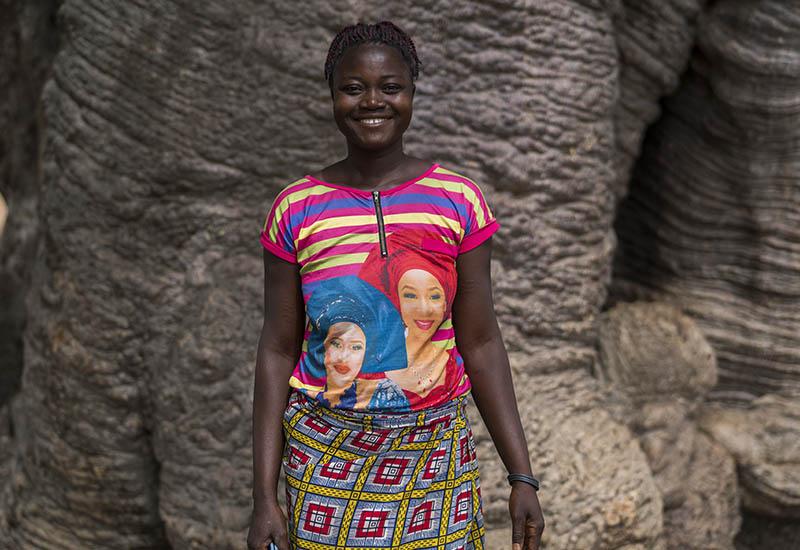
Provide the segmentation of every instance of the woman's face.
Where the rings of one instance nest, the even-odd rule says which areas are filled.
[[[398,282],[398,293],[402,319],[408,328],[410,337],[424,337],[428,338],[436,331],[443,320],[446,306],[444,290],[437,278],[427,271],[420,269],[410,269],[401,276]]]
[[[331,325],[324,343],[325,353],[324,365],[326,369],[328,389],[346,389],[351,385],[361,369],[365,353],[366,341],[364,333],[358,325],[348,322],[339,322]]]
[[[333,113],[337,126],[349,143],[363,149],[372,150],[384,149],[400,141],[411,121],[414,90],[409,67],[398,50],[393,47],[381,44],[362,44],[345,52],[333,73]]]

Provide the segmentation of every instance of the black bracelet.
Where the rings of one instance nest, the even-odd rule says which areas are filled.
[[[539,489],[539,482],[535,477],[524,474],[510,474],[506,477],[510,485],[514,481],[521,481],[533,486],[536,491],[540,490]]]

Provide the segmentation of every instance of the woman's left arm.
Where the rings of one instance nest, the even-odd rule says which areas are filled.
[[[456,266],[458,277],[457,290],[452,310],[453,323],[457,347],[464,361],[466,371],[471,381],[473,398],[503,462],[508,472],[532,475],[528,449],[517,406],[508,357],[494,312],[490,266],[492,238],[489,238],[478,246],[458,256]],[[514,550],[538,550],[544,526],[544,520],[536,492],[532,486],[524,482],[516,481],[512,485],[509,506],[512,523],[512,542]]]

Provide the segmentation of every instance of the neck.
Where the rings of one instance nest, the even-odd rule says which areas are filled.
[[[348,153],[342,164],[349,173],[348,184],[354,186],[376,186],[391,180],[401,168],[408,157],[404,152],[402,138],[388,148],[379,152],[361,149],[348,143]]]

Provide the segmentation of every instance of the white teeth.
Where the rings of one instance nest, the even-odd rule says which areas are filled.
[[[362,123],[372,125],[374,125],[379,124],[388,119],[380,118],[376,118],[378,119],[363,119],[359,121]]]

